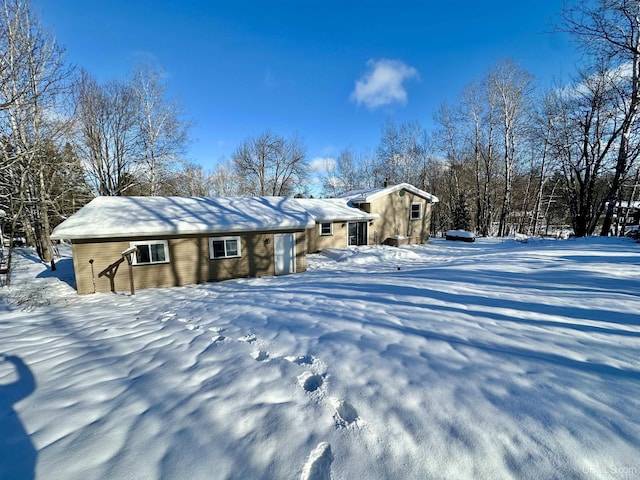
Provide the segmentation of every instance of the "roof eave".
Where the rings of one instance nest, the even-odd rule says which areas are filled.
[[[93,240],[140,238],[145,238],[173,236],[221,235],[226,234],[246,234],[262,232],[289,231],[302,231],[315,225],[315,221],[310,220],[305,223],[286,225],[278,225],[259,227],[249,229],[245,228],[237,229],[233,228],[198,230],[178,230],[131,232],[107,232],[96,234],[73,234],[57,233],[54,231],[51,235],[51,240]]]

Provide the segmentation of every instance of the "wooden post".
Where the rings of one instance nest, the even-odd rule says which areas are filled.
[[[131,295],[135,295],[135,291],[133,274],[132,261],[131,254],[127,255],[128,268],[130,283],[130,289]]]
[[[130,284],[130,289],[131,295],[135,295],[135,291],[133,271],[133,256],[137,251],[137,247],[133,247],[122,252],[122,256],[127,259]]]

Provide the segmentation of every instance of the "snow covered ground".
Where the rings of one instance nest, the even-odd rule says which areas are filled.
[[[640,245],[630,240],[590,238],[565,241],[506,241],[479,239],[475,244],[437,240],[426,246],[353,248],[309,256],[309,272],[284,277],[245,279],[181,288],[143,290],[132,296],[125,293],[78,296],[72,287],[71,259],[63,258],[52,273],[27,250],[16,252],[11,288],[0,288],[0,406],[0,479],[89,479],[304,479],[543,478],[547,479],[640,478]]]

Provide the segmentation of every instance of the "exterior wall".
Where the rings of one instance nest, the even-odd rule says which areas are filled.
[[[307,253],[314,253],[329,248],[346,248],[348,245],[348,233],[347,222],[340,221],[338,222],[332,222],[333,235],[320,235],[320,224],[316,224],[313,228],[307,229],[306,233],[307,243]],[[322,222],[326,224],[330,222]]]
[[[168,240],[169,263],[133,266],[135,290],[154,287],[166,287],[184,285],[237,278],[274,275],[274,234],[291,232],[270,232],[239,235],[241,239],[241,258],[209,259],[209,237],[154,237],[153,240]],[[115,291],[126,292],[130,290],[128,263],[122,259],[121,252],[129,248],[130,241],[142,240],[138,238],[99,241],[76,241],[72,246],[77,289],[79,294]],[[306,249],[305,232],[296,232],[296,272],[306,271]],[[92,267],[89,259],[93,259],[93,272]]]
[[[366,212],[379,214],[380,218],[375,220],[369,227],[369,244],[382,244],[388,239],[399,235],[411,238],[409,243],[427,243],[430,235],[431,203],[427,200],[408,191],[400,190],[360,206]],[[418,220],[410,220],[411,203],[422,203],[422,217]]]
[[[296,273],[302,272],[306,271],[306,258],[307,252],[306,232],[295,232],[296,258]],[[273,251],[271,258],[273,259]]]

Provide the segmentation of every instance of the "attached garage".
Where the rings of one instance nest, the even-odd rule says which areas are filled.
[[[114,291],[128,291],[130,283],[128,264],[129,259],[136,289],[183,285],[245,277],[278,275],[306,271],[306,230],[316,225],[314,220],[294,199],[279,197],[251,197],[217,198],[187,197],[98,197],[53,230],[52,239],[71,241],[77,290],[80,294]],[[127,260],[126,251],[133,251]]]

